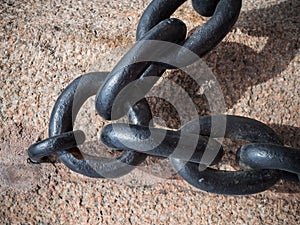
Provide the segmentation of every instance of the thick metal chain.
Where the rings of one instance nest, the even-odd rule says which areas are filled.
[[[290,180],[299,182],[300,166],[300,150],[284,146],[282,142],[273,130],[261,122],[245,117],[226,115],[205,116],[189,122],[177,131],[151,127],[152,114],[149,105],[144,97],[158,79],[144,83],[142,87],[142,98],[137,101],[130,102],[131,97],[137,94],[135,88],[130,92],[130,96],[125,96],[116,104],[117,98],[130,83],[137,81],[141,84],[149,77],[161,77],[165,70],[175,68],[167,63],[158,63],[150,61],[137,61],[138,55],[152,50],[143,45],[144,41],[155,40],[177,44],[201,57],[211,50],[225,37],[237,20],[241,7],[241,0],[192,0],[193,7],[202,16],[211,16],[207,23],[198,29],[186,39],[186,25],[178,19],[168,18],[187,0],[153,0],[144,12],[139,22],[136,34],[137,43],[110,73],[92,73],[83,75],[76,79],[65,89],[56,102],[52,112],[49,124],[49,138],[33,145],[28,149],[29,161],[33,163],[47,162],[47,158],[51,155],[56,155],[67,167],[76,172],[90,177],[101,178],[113,178],[127,174],[150,155],[170,159],[172,165],[181,177],[193,186],[208,192],[231,195],[240,195],[251,194],[263,191],[271,187],[280,179]],[[84,143],[85,137],[83,131],[73,131],[73,125],[80,108],[89,97],[96,95],[96,109],[99,115],[108,120],[117,119],[128,114],[131,124],[117,123],[107,125],[102,129],[101,138],[102,143],[111,148],[123,150],[122,155],[114,159],[104,158],[92,156],[81,153],[77,146]],[[236,158],[243,170],[237,171],[222,171],[206,167],[219,163],[224,153],[222,146],[215,138],[230,138],[250,142],[238,149]],[[184,66],[192,64],[196,59],[187,56],[187,51],[174,52],[170,55],[162,51],[160,57],[173,57],[173,61],[180,65]],[[203,162],[203,154],[213,149],[218,150],[211,161]],[[226,121],[225,133],[220,132],[222,124],[218,121]],[[188,148],[193,148],[193,153],[189,155],[185,153]],[[159,142],[154,139],[147,140],[150,136],[160,137]],[[196,145],[192,146],[188,140],[197,140]],[[183,140],[183,144],[177,145]],[[216,121],[213,126],[212,120]]]

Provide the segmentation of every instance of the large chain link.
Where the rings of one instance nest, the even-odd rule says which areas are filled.
[[[261,122],[245,117],[226,115],[204,116],[189,122],[176,131],[172,130],[151,127],[152,115],[149,105],[144,97],[158,79],[147,82],[137,89],[142,90],[142,98],[131,102],[131,97],[137,94],[135,89],[130,90],[130,96],[125,96],[116,104],[117,96],[122,95],[122,90],[135,80],[141,83],[148,77],[160,78],[167,68],[173,70],[174,66],[167,63],[158,63],[150,61],[137,61],[138,56],[154,50],[144,46],[145,41],[154,40],[168,42],[181,45],[183,50],[166,54],[164,50],[160,52],[160,57],[171,58],[176,65],[186,66],[194,62],[195,58],[186,56],[188,50],[201,57],[213,49],[227,34],[235,23],[239,15],[241,7],[241,0],[192,0],[192,6],[200,15],[211,17],[206,23],[186,38],[186,26],[181,20],[174,18],[169,18],[186,0],[153,0],[144,12],[139,22],[136,34],[137,43],[124,57],[110,73],[91,73],[83,75],[76,79],[65,89],[56,102],[52,112],[49,124],[49,138],[33,145],[28,150],[29,160],[34,163],[47,162],[47,158],[51,155],[56,155],[67,167],[76,172],[90,177],[103,178],[113,178],[127,174],[150,155],[170,159],[172,165],[183,179],[192,185],[202,190],[219,194],[240,195],[251,194],[263,191],[271,187],[280,179],[290,180],[299,182],[300,166],[300,150],[286,147],[273,130]],[[106,120],[118,119],[128,113],[130,125],[123,123],[116,123],[107,125],[102,129],[101,138],[102,143],[111,148],[123,150],[122,154],[114,159],[91,156],[80,152],[77,146],[85,142],[85,137],[83,131],[73,131],[73,124],[80,109],[86,100],[96,94],[96,109],[99,115]],[[243,170],[237,171],[223,171],[206,167],[219,163],[224,153],[223,148],[216,138],[229,138],[250,142],[238,149],[236,158]],[[206,161],[202,158],[206,151],[212,151],[218,149],[212,160]],[[218,121],[226,121],[225,133],[219,131],[222,123]],[[194,149],[190,155],[185,152],[190,148]],[[195,146],[191,145],[190,140],[197,140]],[[158,137],[158,140],[149,137]],[[216,121],[213,125],[212,120]]]

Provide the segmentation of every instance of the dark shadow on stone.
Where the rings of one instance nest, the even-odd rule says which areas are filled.
[[[267,81],[280,75],[289,65],[291,61],[295,58],[300,46],[299,38],[300,30],[300,1],[289,0],[267,8],[258,9],[242,12],[232,32],[236,32],[239,28],[243,34],[255,37],[261,37],[266,38],[266,42],[262,49],[258,52],[250,47],[243,44],[231,42],[226,42],[226,39],[204,57],[203,59],[212,70],[218,81],[221,87],[227,109],[231,108],[244,96],[245,92],[249,91],[249,88]],[[174,70],[166,77],[182,87],[189,95],[196,106],[199,115],[203,115],[210,114],[209,103],[205,96],[197,94],[200,86],[188,75],[178,70]],[[170,115],[175,115],[175,110],[173,114],[171,109],[164,108],[163,110],[169,111]],[[170,124],[168,119],[164,118],[166,124]],[[173,127],[179,128],[181,124],[173,125]],[[190,120],[196,115],[191,115]],[[181,102],[184,106],[184,101]]]
[[[298,51],[300,45],[299,41],[300,21],[300,1],[296,1],[290,0],[271,7],[242,12],[233,30],[234,33],[238,28],[245,34],[250,36],[267,38],[267,42],[261,51],[257,52],[245,45],[229,42],[223,42],[220,44],[204,58],[206,62],[212,69],[222,87],[227,107],[231,108],[243,95],[247,88],[267,81],[272,78],[279,76],[281,72],[285,70]]]

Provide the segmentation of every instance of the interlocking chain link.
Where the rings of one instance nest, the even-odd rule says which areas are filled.
[[[300,166],[300,150],[284,146],[282,142],[273,130],[266,125],[253,119],[238,116],[226,115],[203,116],[189,122],[177,130],[172,130],[152,127],[152,114],[145,96],[158,79],[143,83],[148,77],[161,77],[165,70],[175,68],[171,63],[158,63],[150,60],[146,61],[139,60],[143,55],[153,51],[158,51],[161,58],[171,58],[175,65],[186,66],[194,63],[195,58],[187,56],[189,51],[200,57],[212,50],[228,33],[238,18],[241,7],[241,0],[192,0],[192,6],[202,16],[212,17],[203,25],[186,38],[186,26],[181,20],[169,17],[187,0],[153,0],[144,12],[139,22],[136,34],[136,43],[110,73],[91,73],[80,76],[69,84],[57,100],[52,112],[49,124],[49,138],[33,145],[28,149],[29,161],[33,163],[47,162],[47,158],[51,155],[56,155],[69,169],[86,176],[98,178],[113,178],[125,175],[146,159],[147,155],[170,159],[172,165],[181,177],[193,186],[205,191],[219,194],[234,195],[242,195],[251,194],[263,191],[271,187],[280,179],[295,181],[299,182]],[[107,120],[119,119],[128,113],[129,123],[120,123],[108,124],[102,129],[101,138],[102,143],[115,150],[122,150],[122,154],[118,157],[113,159],[93,156],[82,153],[77,147],[85,141],[85,134],[81,131],[73,131],[73,124],[80,109],[86,100],[96,94],[96,101],[95,106],[98,114]],[[223,171],[214,169],[209,167],[220,162],[224,154],[224,150],[217,138],[231,138],[237,140],[248,141],[237,152],[236,159],[243,170],[237,171]],[[154,40],[172,43],[183,46],[179,51],[171,51],[150,48],[143,43]],[[126,95],[116,104],[117,98],[128,85],[136,80],[139,84]],[[131,97],[137,95],[136,89],[142,90],[142,97],[136,101],[130,102]],[[216,151],[212,158],[208,160],[204,157],[206,153]],[[225,133],[221,131],[222,121],[226,121]]]

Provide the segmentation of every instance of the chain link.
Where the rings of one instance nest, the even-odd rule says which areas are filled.
[[[33,163],[47,162],[47,156],[56,155],[69,169],[86,176],[98,178],[112,178],[125,175],[146,159],[148,155],[170,159],[172,165],[181,177],[195,187],[208,192],[230,195],[242,195],[258,193],[271,187],[280,179],[299,182],[300,166],[300,150],[284,146],[282,141],[270,127],[256,120],[244,117],[228,115],[203,116],[189,122],[177,130],[172,130],[152,127],[152,115],[149,104],[144,97],[166,70],[175,68],[174,64],[182,66],[190,65],[195,61],[195,57],[189,57],[187,52],[191,51],[201,58],[210,51],[224,38],[234,25],[239,15],[242,4],[241,0],[192,0],[192,7],[202,16],[212,17],[204,25],[197,29],[186,39],[187,28],[181,20],[169,17],[187,0],[153,0],[144,12],[139,22],[136,34],[136,43],[110,73],[91,73],[80,76],[69,84],[57,100],[52,112],[49,124],[49,138],[34,144],[28,148],[29,161]],[[96,101],[95,106],[98,114],[106,120],[118,119],[128,114],[130,124],[122,123],[109,124],[102,128],[101,137],[101,143],[115,150],[122,150],[122,154],[116,158],[107,158],[91,156],[80,152],[78,145],[84,143],[85,137],[83,131],[73,131],[73,124],[80,109],[86,100],[96,94]],[[220,162],[224,154],[223,146],[216,138],[229,138],[249,142],[237,151],[236,159],[242,169],[238,171],[227,171],[217,170],[210,167]],[[155,40],[181,45],[180,51],[171,51],[147,46],[144,41]],[[149,52],[161,59],[172,58],[174,63],[158,63],[150,60],[146,61],[141,60]],[[139,83],[124,96],[122,90],[135,80]],[[226,122],[225,133],[221,131],[222,121]],[[143,83],[149,77],[157,77],[149,82]],[[136,95],[142,95],[140,99],[133,98]],[[123,96],[118,100],[119,95]]]

